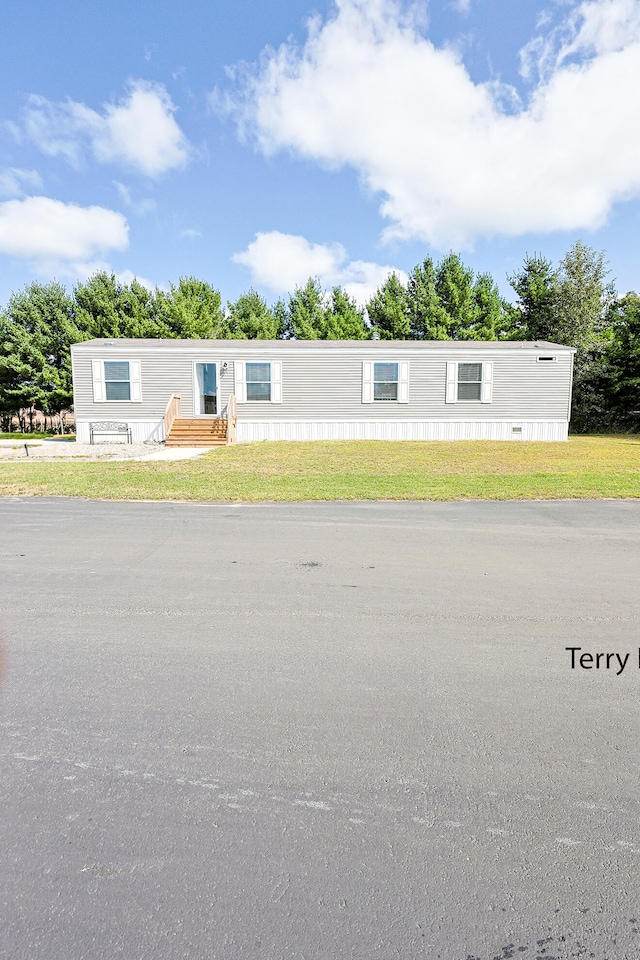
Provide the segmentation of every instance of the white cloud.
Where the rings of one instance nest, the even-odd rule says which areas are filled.
[[[381,212],[390,222],[386,235],[423,239],[440,249],[469,246],[477,236],[597,228],[604,223],[614,203],[640,194],[640,0],[591,0],[572,6],[559,33],[553,30],[548,50],[540,46],[527,54],[548,64],[525,106],[519,109],[515,96],[507,108],[503,91],[494,83],[474,83],[454,49],[434,47],[395,0],[337,0],[334,14],[324,22],[312,19],[304,48],[286,42],[277,50],[267,49],[255,69],[235,70],[235,92],[212,100],[236,117],[240,132],[267,155],[284,149],[334,169],[344,166],[356,168],[368,189],[382,196]]]
[[[189,228],[181,230],[180,237],[186,239],[198,239],[202,237],[202,233],[198,230],[193,228]]]
[[[77,168],[86,152],[90,152],[98,162],[122,164],[153,178],[185,165],[189,155],[189,144],[173,115],[176,109],[164,85],[138,80],[130,82],[127,96],[116,104],[105,104],[101,113],[83,104],[70,100],[63,102],[53,102],[35,94],[29,98],[24,119],[24,131],[46,155],[61,156]]]
[[[138,216],[143,216],[156,210],[156,202],[151,198],[147,198],[137,201],[134,198],[131,189],[121,182],[113,180],[113,182],[122,201],[125,205],[133,210]]]
[[[303,286],[309,277],[318,277],[325,290],[337,285],[344,287],[360,306],[364,305],[392,272],[396,273],[406,282],[406,274],[396,268],[365,261],[348,261],[346,251],[340,243],[328,245],[313,243],[301,236],[272,231],[265,233],[258,233],[246,250],[233,256],[233,261],[246,267],[250,270],[252,280],[256,285],[265,287],[278,294],[293,292],[296,286]]]
[[[37,171],[17,168],[8,168],[0,171],[0,196],[5,197],[20,197],[25,195],[29,190],[42,188],[42,179]]]
[[[158,285],[144,277],[137,274],[128,269],[115,274],[117,280],[124,285],[130,285],[133,280],[152,293],[154,292]]]
[[[128,224],[123,214],[99,206],[84,207],[39,196],[19,200],[13,199],[0,203],[0,253],[26,260],[44,272],[56,272],[60,275],[82,276],[105,267],[104,262],[95,260],[96,256],[112,250],[125,250],[128,245]]]
[[[577,4],[561,24],[546,34],[537,35],[521,52],[521,72],[526,78],[536,74],[542,79],[547,79],[561,66],[572,58],[597,55],[601,57],[607,54],[623,52],[629,44],[637,43],[640,36],[640,4],[635,0],[586,0]]]
[[[458,12],[465,15],[469,13],[471,5],[471,0],[451,0],[451,7]]]

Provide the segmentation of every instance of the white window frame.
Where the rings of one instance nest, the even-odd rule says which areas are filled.
[[[367,360],[362,362],[362,403],[400,403],[405,404],[409,403],[410,364],[408,360],[403,360],[393,357],[382,357],[375,360]],[[374,372],[375,364],[392,363],[398,366],[398,395],[397,400],[374,400]]]
[[[485,404],[493,402],[493,361],[479,361],[473,358],[465,358],[458,361],[448,361],[446,365],[446,388],[445,403],[474,404]],[[458,374],[459,364],[481,364],[481,394],[480,399],[458,399]]]
[[[91,360],[92,375],[93,399],[95,403],[122,404],[127,403],[142,403],[141,378],[141,361],[124,357],[110,357],[106,359],[95,359]],[[107,399],[106,391],[105,363],[113,363],[128,363],[129,371],[130,399]]]
[[[282,392],[282,362],[272,360],[268,358],[261,358],[244,361],[234,361],[234,368],[235,394],[237,403],[243,404],[250,403],[264,403],[279,404],[283,403]],[[270,365],[271,385],[271,400],[247,400],[246,363],[261,363]]]

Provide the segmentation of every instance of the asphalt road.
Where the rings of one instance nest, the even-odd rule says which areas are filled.
[[[494,958],[636,960],[640,955],[639,625],[640,502],[234,505],[122,503],[14,499],[0,501],[0,618],[5,636],[5,673],[0,706],[0,957],[4,960],[392,960],[490,960]]]

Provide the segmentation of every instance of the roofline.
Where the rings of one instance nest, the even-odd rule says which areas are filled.
[[[409,340],[257,340],[226,339],[222,340],[194,339],[174,339],[100,338],[72,344],[72,351],[98,347],[117,348],[127,351],[134,349],[145,351],[193,350],[231,352],[256,352],[291,351],[296,353],[311,352],[358,352],[370,350],[380,352],[424,352],[494,350],[519,352],[560,351],[575,353],[577,348],[545,341],[509,341],[443,340],[431,341]]]

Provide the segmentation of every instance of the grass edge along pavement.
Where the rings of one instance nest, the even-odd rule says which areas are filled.
[[[477,441],[433,442],[337,441],[256,443],[216,449],[195,460],[171,462],[8,460],[0,463],[0,496],[56,496],[132,500],[234,501],[429,500],[591,499],[640,497],[640,438],[633,436],[600,437],[579,435],[564,443],[537,443]]]

